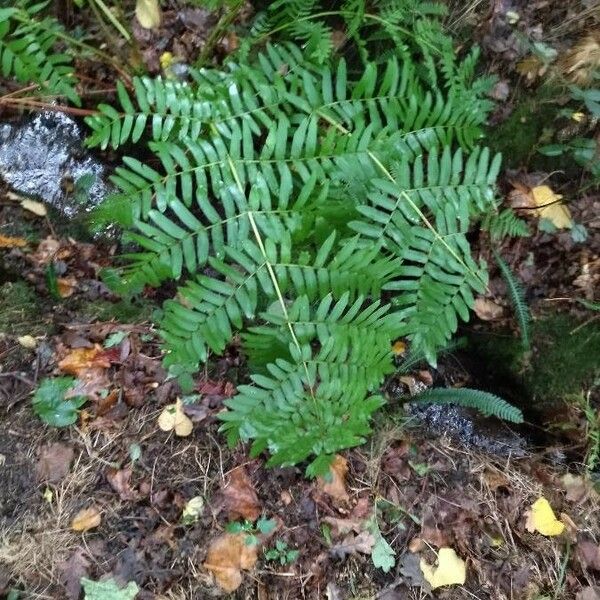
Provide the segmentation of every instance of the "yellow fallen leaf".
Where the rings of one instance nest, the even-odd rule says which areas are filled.
[[[534,502],[527,514],[526,529],[531,532],[538,532],[546,536],[558,536],[564,531],[565,525],[557,519],[547,499],[543,497],[541,497]]]
[[[5,236],[0,234],[0,248],[8,248],[21,247],[26,246],[27,242],[24,238],[17,237],[13,237]]]
[[[47,208],[43,203],[27,199],[23,199],[20,203],[21,207],[26,210],[38,216],[43,217],[47,215]]]
[[[71,525],[72,530],[80,532],[84,532],[99,526],[101,522],[101,515],[97,508],[93,507],[89,507],[79,511],[72,520]]]
[[[195,522],[202,513],[204,509],[205,503],[203,496],[195,496],[188,501],[185,506],[182,513],[182,521],[187,524]]]
[[[431,585],[432,589],[449,585],[463,585],[466,580],[466,564],[456,553],[452,548],[440,548],[438,555],[438,563],[437,567],[430,565],[421,558],[420,566],[424,579]]]
[[[29,335],[18,336],[17,339],[18,343],[24,348],[29,349],[35,349],[37,346],[37,340],[33,336]]]
[[[392,351],[394,355],[399,356],[403,355],[406,351],[406,344],[403,340],[399,340],[394,343],[392,347]]]
[[[183,405],[180,399],[177,399],[176,403],[168,405],[161,413],[158,419],[158,425],[161,430],[165,431],[169,431],[173,430],[177,436],[185,437],[191,434],[193,427],[191,419],[183,412]]]
[[[561,203],[562,195],[556,194],[548,185],[540,185],[531,189],[531,194],[535,204],[538,208],[538,217],[547,219],[553,223],[556,228],[572,228],[572,218],[568,207]]]
[[[162,20],[162,15],[158,0],[136,0],[135,14],[141,26],[146,29],[154,29],[160,27]]]

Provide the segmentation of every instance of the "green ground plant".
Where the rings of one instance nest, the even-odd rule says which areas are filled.
[[[189,388],[192,374],[213,355],[219,355],[238,333],[248,360],[251,384],[240,386],[220,417],[229,442],[251,442],[251,455],[269,452],[271,465],[291,465],[313,457],[308,474],[325,473],[335,452],[363,442],[373,412],[385,402],[379,386],[394,367],[391,345],[399,337],[409,338],[413,350],[435,365],[437,353],[446,346],[487,284],[487,265],[472,256],[468,236],[470,228],[496,209],[495,182],[502,159],[478,144],[492,104],[486,95],[494,81],[475,76],[477,48],[459,59],[438,18],[444,11],[441,5],[402,0],[378,4],[373,14],[360,2],[351,2],[357,13],[346,24],[360,59],[348,61],[324,48],[307,53],[292,43],[267,44],[258,52],[251,47],[231,57],[222,68],[191,69],[191,82],[140,76],[117,84],[117,103],[99,105],[98,114],[87,118],[91,147],[135,147],[135,156],[126,156],[112,179],[119,190],[96,212],[96,219],[116,222],[125,229],[124,242],[136,250],[122,257],[122,265],[105,273],[111,287],[126,297],[173,280],[177,285],[175,296],[165,302],[159,322],[167,368]],[[289,11],[304,11],[296,21],[320,27],[319,18],[351,15],[348,1],[333,15],[323,15],[315,2],[278,4],[291,25],[276,27],[310,43],[291,23]],[[380,24],[378,40],[365,33],[374,21]]]

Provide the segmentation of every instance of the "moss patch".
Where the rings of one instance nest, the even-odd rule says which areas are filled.
[[[14,336],[27,334],[34,335],[45,332],[47,326],[40,320],[41,308],[41,303],[39,298],[32,287],[23,281],[3,283],[0,287],[0,334],[10,335]]]
[[[541,404],[556,402],[589,387],[600,374],[600,323],[596,321],[585,325],[574,317],[564,314],[555,314],[535,321],[532,325],[532,351],[529,356],[524,353],[518,339],[509,335],[473,335],[470,339],[470,345],[490,383],[497,387],[499,393],[521,406],[525,406],[530,402]]]

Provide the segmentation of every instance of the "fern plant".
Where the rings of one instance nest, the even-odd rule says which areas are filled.
[[[516,278],[507,264],[498,253],[494,250],[494,257],[507,287],[508,295],[513,305],[519,326],[522,345],[524,350],[530,350],[530,338],[529,327],[531,319],[530,311],[526,301],[523,289],[521,284]]]
[[[147,139],[151,160],[124,158],[113,179],[119,190],[100,210],[98,218],[118,219],[127,229],[125,239],[140,248],[126,257],[124,266],[107,274],[119,290],[131,293],[172,280],[179,282],[175,297],[165,302],[160,327],[165,349],[165,364],[180,375],[192,373],[214,353],[220,354],[238,331],[253,374],[248,385],[240,386],[221,417],[229,442],[252,441],[251,453],[270,452],[270,465],[294,464],[316,455],[307,472],[323,472],[336,451],[360,443],[368,432],[370,415],[384,402],[378,387],[393,367],[391,344],[400,336],[410,337],[413,347],[435,364],[437,350],[445,346],[487,283],[486,265],[472,258],[467,236],[471,224],[494,207],[494,184],[501,160],[477,145],[490,103],[481,97],[482,81],[444,77],[432,89],[430,77],[412,61],[391,56],[382,64],[368,62],[358,77],[352,74],[343,58],[325,65],[305,60],[298,46],[270,45],[252,61],[229,62],[223,69],[197,70],[192,84],[138,77],[131,92],[118,84],[119,107],[102,105],[97,116],[88,118],[90,145],[118,147],[128,142]]]
[[[42,16],[44,9],[49,5],[49,0],[40,2],[33,0],[0,0],[0,66],[3,77],[13,77],[21,83],[36,83],[44,90],[52,94],[65,97],[77,106],[81,103],[76,88],[77,82],[71,56],[57,49],[57,44],[65,35],[62,25],[52,16]]]
[[[417,402],[436,404],[454,404],[465,407],[476,409],[487,416],[492,415],[507,421],[519,424],[523,422],[523,415],[521,410],[515,407],[496,395],[483,391],[465,388],[435,388],[422,393],[411,400]]]

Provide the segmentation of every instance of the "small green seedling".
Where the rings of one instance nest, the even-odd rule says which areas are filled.
[[[232,522],[226,525],[225,529],[230,533],[246,533],[245,541],[244,539],[246,545],[254,545],[258,543],[258,534],[266,535],[272,532],[276,526],[276,521],[273,519],[269,519],[262,517],[254,524],[248,520]]]
[[[265,560],[278,562],[282,565],[291,564],[297,559],[300,553],[298,550],[289,549],[287,543],[282,540],[277,540],[274,547],[264,552]]]
[[[56,427],[66,427],[76,422],[78,415],[78,410],[87,400],[85,396],[73,396],[66,398],[67,394],[73,387],[75,383],[75,379],[71,377],[44,378],[36,391],[32,399],[33,410],[38,417],[47,424]]]

